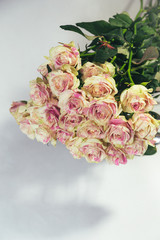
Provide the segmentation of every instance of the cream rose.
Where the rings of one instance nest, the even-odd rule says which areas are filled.
[[[59,120],[58,125],[59,123],[59,127],[65,130],[70,131],[74,131],[74,127],[75,128],[84,120],[84,116],[82,115],[80,115],[76,113],[77,114],[73,114],[63,113],[65,114],[61,114]]]
[[[130,113],[137,112],[146,112],[152,110],[154,104],[158,104],[156,102],[150,94],[147,92],[151,91],[149,90],[145,87],[141,85],[134,85],[128,89],[124,90],[121,94],[120,99],[122,106],[123,111],[126,112]]]
[[[50,57],[49,58],[50,60],[53,64],[55,69],[62,69],[64,65],[69,65],[76,68],[78,70],[79,70],[81,65],[81,61],[79,52],[75,47],[75,46],[74,42],[70,42],[69,44],[64,44],[61,46],[54,47],[50,49],[49,53]]]
[[[115,84],[115,80],[111,77],[110,77],[106,74],[107,75],[103,75],[93,76],[86,79],[84,84],[82,88],[82,90],[83,90],[90,93],[92,96],[97,98],[101,97],[105,97],[109,95],[110,95],[114,96],[117,92],[117,89]]]
[[[35,126],[37,126],[36,122],[34,121],[29,120],[31,119],[25,119],[19,122],[20,128],[21,131],[29,137],[29,138],[33,140],[35,137]]]
[[[151,116],[150,114],[144,113],[135,113],[132,117],[133,126],[135,131],[135,135],[139,138],[140,138],[148,140],[153,140],[158,130],[159,125],[159,121],[158,121]]]
[[[79,150],[83,155],[83,157],[85,157],[87,161],[91,163],[92,162],[93,162],[97,163],[102,161],[106,158],[105,147],[102,143],[102,142],[97,139],[87,139],[83,141],[80,145]]]
[[[109,120],[113,117],[115,117],[119,114],[118,111],[117,103],[114,97],[110,96],[107,98],[103,98],[95,99],[92,101],[90,103],[89,107],[85,108],[84,111],[85,116],[94,121],[98,124],[101,125],[106,125]]]
[[[73,137],[75,136],[73,135],[75,135],[73,131],[71,132],[68,131],[60,128],[58,128],[57,131],[57,139],[64,144],[65,144],[66,141]]]
[[[135,155],[144,155],[144,154],[146,151],[148,147],[148,141],[140,138],[135,137],[134,142],[130,145],[126,145],[125,147],[125,151],[130,158],[131,158]]]
[[[110,163],[114,163],[116,165],[122,164],[126,164],[127,163],[127,159],[126,154],[123,149],[119,148],[117,148],[111,144],[109,144],[106,150],[107,159],[108,159]]]
[[[39,125],[35,130],[35,134],[36,140],[39,142],[43,142],[41,143],[45,144],[49,143],[52,139],[52,137],[49,129],[45,128],[44,125]]]
[[[105,141],[106,141],[118,147],[122,147],[121,148],[125,145],[132,144],[134,140],[134,132],[131,121],[127,121],[124,119],[126,118],[120,117],[116,119],[114,119],[114,118],[109,121],[107,129],[105,135],[106,133],[106,136]]]
[[[104,136],[104,131],[102,126],[100,126],[93,121],[91,120],[86,120],[80,124],[77,128],[77,136],[79,137],[86,138],[90,138],[103,139],[105,135]]]
[[[61,112],[74,113],[82,114],[83,110],[87,105],[88,107],[88,101],[86,100],[86,96],[84,91],[80,90],[76,89],[78,90],[66,90],[65,92],[61,93],[59,97],[59,101],[58,106],[60,107],[61,111]]]
[[[82,138],[75,137],[71,138],[73,137],[69,138],[65,143],[68,150],[69,148],[69,150],[73,156],[74,158],[79,159],[83,156],[83,154],[80,150],[80,145],[82,144],[83,140]]]
[[[58,106],[53,104],[51,101],[50,103],[44,106],[40,107],[34,106],[30,108],[30,114],[31,118],[36,120],[38,122],[45,125],[50,128],[54,129],[58,126],[58,122],[60,114],[60,110]]]
[[[106,74],[109,76],[107,77],[112,76],[115,74],[115,68],[112,63],[106,62],[103,64],[99,64],[99,65],[95,63],[89,62],[88,62],[84,64],[80,70],[80,71],[82,75],[82,80],[85,81],[88,77],[97,76],[101,74]]]
[[[47,76],[49,71],[48,70],[48,69],[52,71],[53,70],[53,66],[51,62],[52,61],[48,61],[42,64],[38,67],[37,71],[41,73],[40,74],[44,77],[46,77]]]
[[[69,72],[64,72],[60,70],[56,70],[58,71],[53,71],[49,73],[47,77],[51,90],[53,94],[54,95],[58,97],[61,93],[68,89],[74,89],[78,88],[79,84],[80,84],[79,80],[73,73]]]
[[[45,104],[49,101],[51,97],[51,93],[50,89],[44,82],[41,78],[37,78],[37,79],[30,82],[30,88],[31,88],[30,92],[30,96],[35,105],[36,105],[40,106]]]
[[[28,109],[27,104],[27,102],[23,101],[16,101],[18,102],[13,102],[10,108],[10,112],[15,119],[16,119],[17,123],[18,123],[24,119],[28,114],[27,109]]]
[[[106,74],[107,73],[109,76],[113,77],[115,74],[115,68],[113,64],[109,62],[105,62],[104,64],[100,64],[100,68],[101,66]]]

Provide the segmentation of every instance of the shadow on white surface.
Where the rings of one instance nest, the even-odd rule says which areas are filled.
[[[94,168],[94,164],[88,164],[84,159],[78,160],[74,159],[64,145],[58,142],[56,148],[38,143],[29,139],[23,135],[14,121],[9,121],[3,128],[3,132],[5,132],[5,136],[0,144],[2,148],[0,162],[0,233],[1,239],[7,240],[16,239],[35,239],[34,237],[41,239],[46,239],[46,237],[62,236],[82,229],[91,228],[105,218],[110,216],[110,212],[97,204],[89,203],[86,198],[87,194],[86,181],[94,178],[90,172]],[[4,145],[4,140],[7,144]],[[23,238],[24,236],[30,238]]]

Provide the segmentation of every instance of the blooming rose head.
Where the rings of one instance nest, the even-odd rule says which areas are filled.
[[[35,137],[35,127],[36,123],[34,121],[30,121],[32,120],[25,118],[27,119],[25,119],[21,121],[20,120],[19,126],[20,124],[20,130],[25,134],[31,139],[33,140]]]
[[[30,82],[30,88],[31,88],[30,92],[30,96],[34,103],[34,104],[39,106],[43,105],[50,100],[51,95],[50,88],[44,83],[42,79],[38,78],[37,79]]]
[[[53,95],[58,96],[63,92],[68,89],[74,89],[78,88],[79,84],[80,84],[79,80],[73,73],[69,72],[64,72],[60,70],[56,70],[58,71],[53,71],[49,73],[47,77],[51,90],[53,94]]]
[[[77,128],[77,136],[79,137],[86,138],[90,138],[103,139],[104,137],[104,131],[102,126],[100,126],[93,121],[91,120],[86,120],[80,124]]]
[[[27,102],[23,101],[16,101],[18,102],[13,102],[10,108],[10,112],[15,119],[16,119],[17,123],[18,123],[22,120],[28,115],[27,110]]]
[[[123,149],[119,148],[121,149],[117,148],[111,144],[110,143],[106,150],[107,160],[108,158],[109,162],[114,163],[116,165],[122,164],[126,164],[127,162],[127,158],[125,153]]]
[[[76,113],[81,114],[83,112],[84,106],[85,108],[88,104],[88,101],[86,100],[86,96],[84,91],[78,89],[76,90],[67,90],[60,94],[59,99],[58,107],[59,106],[61,110],[61,112],[73,113]]]
[[[137,112],[145,112],[149,111],[153,109],[153,105],[157,103],[156,102],[150,94],[147,92],[151,91],[149,90],[145,87],[141,85],[134,85],[128,89],[124,90],[121,94],[120,99],[122,105],[123,111],[130,113]]]
[[[131,123],[130,121],[126,121],[125,118],[121,117],[120,117],[116,119],[112,118],[109,122],[108,125],[106,132],[106,137],[105,141],[106,141],[118,147],[122,147],[127,144],[132,144],[134,139],[134,131],[131,125]]]
[[[81,64],[80,56],[79,52],[75,47],[74,41],[69,44],[64,44],[61,46],[59,46],[51,48],[49,52],[50,56],[50,60],[53,64],[55,69],[62,69],[65,64],[66,66],[66,64],[76,68],[78,70],[80,68]]]
[[[100,67],[102,67],[105,72],[106,73],[110,76],[113,77],[115,74],[115,68],[113,64],[109,62],[106,61],[105,63],[101,64],[100,63]]]
[[[148,147],[148,141],[140,138],[135,137],[134,142],[132,144],[128,145],[125,146],[125,151],[130,158],[131,158],[135,155],[144,155],[144,154],[146,151]]]
[[[69,138],[65,143],[68,150],[69,148],[69,150],[73,156],[75,158],[80,159],[83,155],[83,154],[80,150],[80,146],[83,141],[83,139],[81,138],[75,137],[71,138],[73,137]]]
[[[114,97],[111,96],[107,98],[103,98],[95,99],[92,101],[90,103],[89,107],[85,108],[84,111],[85,115],[90,119],[96,122],[97,124],[102,125],[106,125],[106,124],[112,117],[116,117],[118,113],[117,104],[116,99],[115,101]]]
[[[148,140],[153,140],[158,130],[159,124],[160,123],[149,114],[145,113],[135,113],[132,117],[133,126],[135,131],[135,135],[139,138],[140,138]]]
[[[46,77],[48,74],[49,70],[52,71],[53,69],[53,67],[51,61],[47,61],[47,62],[40,65],[37,70],[39,70],[37,71],[41,73],[40,74],[44,77]]]
[[[70,132],[64,129],[60,128],[58,128],[57,131],[57,138],[61,143],[65,144],[65,142],[71,138],[75,137],[74,136],[74,132],[72,132],[74,131]]]
[[[84,120],[84,116],[82,115],[76,114],[78,113],[74,114],[69,114],[63,113],[65,114],[61,114],[59,120],[58,124],[60,128],[61,128],[68,131],[74,131],[74,127],[75,128]]]
[[[84,64],[80,70],[80,71],[82,75],[82,80],[85,81],[88,77],[97,76],[102,74],[106,74],[109,76],[107,77],[112,76],[115,74],[115,68],[111,63],[107,62],[106,62],[103,64],[98,64],[100,65],[90,62],[88,62]]]
[[[83,157],[85,157],[87,161],[91,163],[92,162],[98,163],[99,162],[103,161],[106,157],[105,148],[101,141],[97,139],[87,139],[83,141],[80,145],[79,150],[83,155]]]
[[[83,81],[89,77],[96,76],[100,74],[103,74],[104,73],[104,69],[99,66],[98,65],[91,62],[88,62],[84,64],[80,70],[80,71],[82,75],[82,79]]]
[[[49,102],[49,103],[41,107],[36,106],[32,106],[30,109],[30,114],[31,118],[38,122],[40,124],[46,125],[49,128],[55,129],[58,125],[59,115],[60,117],[60,111],[59,107],[52,102]]]
[[[84,91],[89,92],[92,96],[97,98],[101,97],[105,97],[109,95],[113,95],[113,96],[117,93],[117,89],[115,84],[115,80],[111,77],[110,77],[106,74],[107,75],[103,75],[93,76],[86,79],[84,84],[82,88]]]
[[[30,116],[25,119],[21,121],[19,123],[21,131],[25,134],[31,139],[37,138],[35,139],[38,139],[36,140],[45,144],[51,141],[52,141],[53,145],[55,145],[56,137],[56,131],[51,128],[48,128],[47,125],[39,123],[42,121],[39,121],[38,123],[37,119],[34,119],[33,116]]]
[[[43,142],[41,143],[45,144],[49,143],[52,139],[50,131],[50,129],[45,128],[44,125],[39,125],[35,130],[35,134],[36,140],[39,142]]]

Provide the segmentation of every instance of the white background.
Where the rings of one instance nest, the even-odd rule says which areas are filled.
[[[127,10],[134,17],[139,8],[139,1],[115,0],[70,0],[66,1],[44,0],[0,0],[0,7],[0,123],[0,240],[96,240],[152,240],[160,240],[160,146],[156,155],[144,157],[136,157],[126,165],[117,167],[110,165],[105,162],[98,164],[88,164],[84,159],[78,160],[74,159],[63,144],[57,143],[56,148],[47,146],[29,139],[21,133],[18,126],[8,110],[12,101],[29,99],[29,81],[34,79],[39,75],[36,70],[39,65],[45,61],[43,56],[48,54],[49,49],[61,42],[67,43],[73,40],[82,47],[88,42],[80,35],[60,29],[58,25],[67,24],[72,24],[83,21],[106,20],[114,14]]]

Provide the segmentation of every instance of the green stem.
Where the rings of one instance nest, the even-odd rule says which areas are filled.
[[[83,52],[83,53],[87,53],[88,52],[96,47],[96,45],[94,45],[88,48],[84,51]]]
[[[116,58],[116,57],[115,55],[111,61],[112,64],[115,60]]]
[[[135,18],[135,20],[140,16],[144,9],[143,8],[143,0],[140,0],[140,9]]]
[[[92,56],[96,54],[96,52],[90,53],[83,53],[83,51],[80,55],[80,57],[88,56]]]
[[[133,53],[132,49],[133,45],[132,43],[130,48],[130,50],[131,48],[129,57],[128,70],[128,76],[130,80],[130,82],[134,85],[135,84],[131,76],[131,64]]]
[[[119,72],[123,70],[126,65],[126,64],[125,62],[119,70]]]

